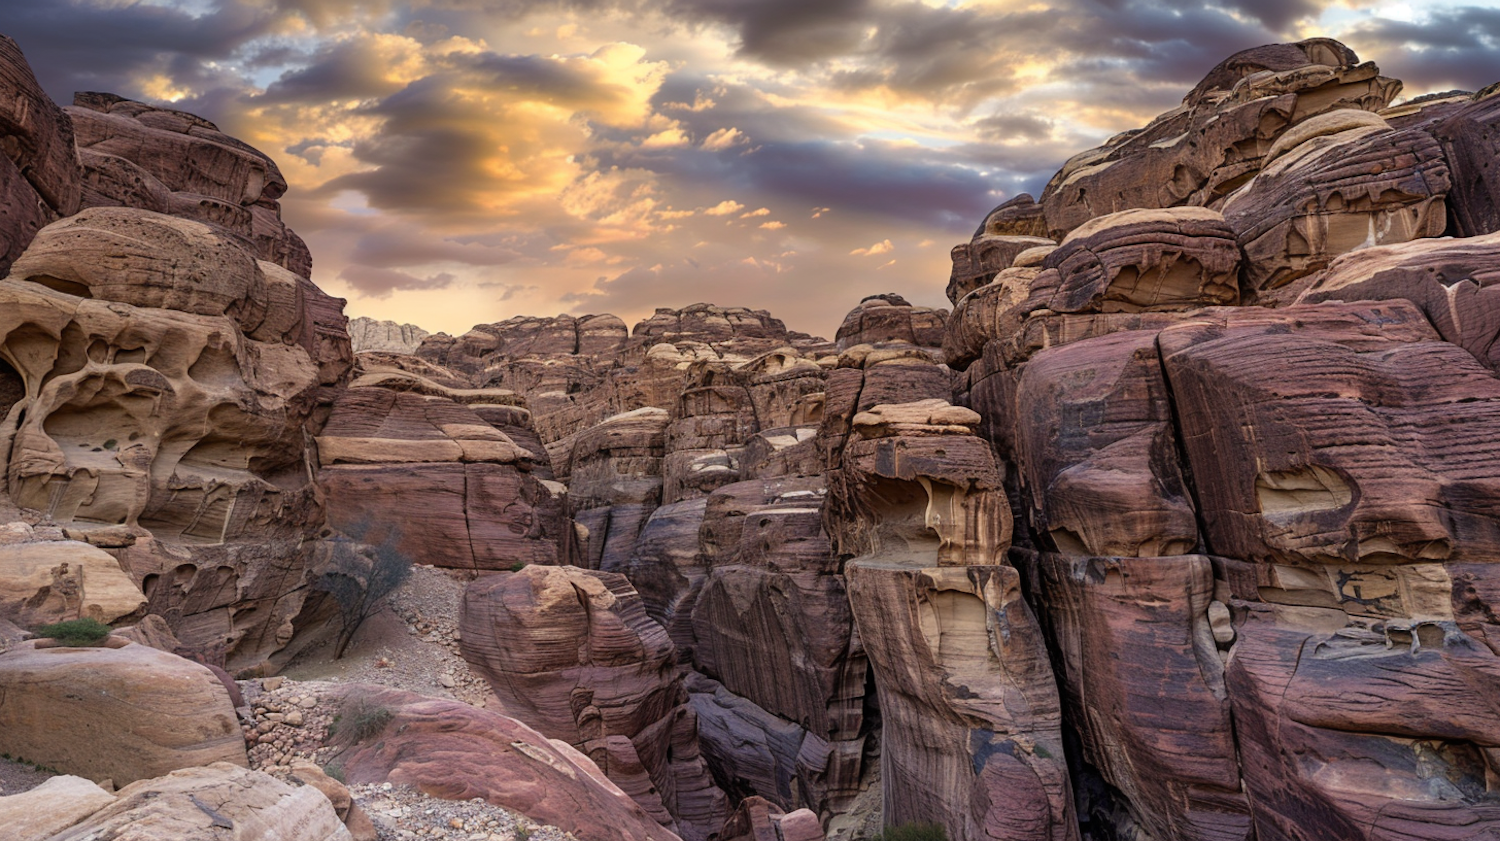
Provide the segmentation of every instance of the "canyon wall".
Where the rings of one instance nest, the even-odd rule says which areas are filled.
[[[592,762],[664,829],[683,838],[866,836],[876,824],[938,823],[953,841],[1487,838],[1500,833],[1500,622],[1500,379],[1500,183],[1495,166],[1500,95],[1453,93],[1392,105],[1401,85],[1336,41],[1316,39],[1243,51],[1212,69],[1175,110],[1066,162],[1038,199],[1019,195],[992,211],[953,253],[949,312],[880,293],[857,302],[831,341],[794,332],[765,311],[701,304],[659,311],[632,327],[613,315],[518,317],[450,337],[362,323],[356,357],[340,304],[308,281],[311,255],[278,216],[285,183],[270,160],[197,117],[95,93],[59,109],[41,94],[13,43],[0,41],[7,207],[0,281],[0,618],[17,624],[87,615],[122,624],[155,613],[199,656],[238,671],[273,669],[320,629],[332,607],[314,585],[337,534],[468,575],[460,645],[500,709]]]

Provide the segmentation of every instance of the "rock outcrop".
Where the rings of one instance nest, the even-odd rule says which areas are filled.
[[[534,724],[537,729],[582,751],[654,818],[684,838],[699,841],[715,833],[727,814],[724,795],[713,783],[698,752],[697,723],[680,675],[673,668],[677,653],[664,629],[647,617],[639,596],[622,575],[563,567],[531,566],[519,572],[481,577],[465,590],[461,629],[464,658],[484,677],[509,714]]]
[[[0,39],[0,83],[6,90],[0,124],[6,139],[0,182],[6,206],[0,289],[0,491],[25,512],[22,523],[50,523],[110,554],[146,603],[143,611],[166,618],[185,647],[232,668],[261,668],[300,628],[324,517],[314,480],[311,441],[353,363],[341,305],[310,282],[307,248],[281,221],[277,200],[288,187],[270,158],[195,116],[102,94],[80,94],[72,108],[58,108],[43,95],[13,42]],[[21,579],[39,575],[37,553],[65,551],[55,546],[23,550],[36,557],[6,581],[6,592],[30,586],[36,597],[17,618],[30,624],[57,610],[116,621],[139,613],[126,586],[93,549],[65,568],[54,558],[55,582],[33,585]]]
[[[381,352],[403,354],[413,354],[426,338],[431,335],[428,331],[414,325],[372,319],[362,316],[349,320],[349,330],[352,348],[355,353],[368,352]]]
[[[216,763],[202,767],[187,768],[153,779],[138,781],[117,791],[112,802],[50,837],[46,841],[83,841],[87,839],[151,839],[155,841],[197,841],[201,839],[231,839],[247,841],[353,841],[325,794],[311,786],[294,787],[269,775],[224,763]]]
[[[347,783],[358,784],[389,782],[413,787],[430,795],[458,801],[477,798],[524,813],[531,819],[558,827],[579,837],[621,841],[673,841],[678,837],[652,819],[586,757],[561,740],[552,740],[510,716],[464,704],[366,684],[351,684],[329,688],[346,705],[389,712],[380,728],[348,746],[338,757]]]
[[[113,780],[119,786],[182,769],[222,762],[247,766],[246,750],[230,695],[218,676],[204,666],[163,651],[121,640],[120,647],[20,647],[0,654],[0,752],[95,781]]]

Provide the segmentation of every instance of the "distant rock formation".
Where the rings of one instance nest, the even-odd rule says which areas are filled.
[[[397,323],[392,321],[377,320],[362,316],[351,319],[348,326],[352,348],[355,353],[370,351],[403,354],[413,354],[425,339],[432,334],[414,325]]]

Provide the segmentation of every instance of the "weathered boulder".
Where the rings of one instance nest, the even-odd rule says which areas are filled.
[[[118,785],[159,776],[178,769],[223,762],[247,766],[246,747],[225,685],[207,667],[144,645],[125,643],[120,648],[19,647],[0,654],[0,752],[97,781],[112,780]]]
[[[363,710],[385,710],[384,725],[343,750],[339,758],[348,784],[384,783],[408,785],[428,795],[451,800],[480,799],[521,813],[538,822],[558,827],[579,837],[609,841],[673,841],[678,837],[652,819],[590,760],[562,741],[549,739],[515,718],[487,709],[369,684],[326,685],[319,694]]]
[[[810,810],[800,809],[787,814],[762,797],[750,797],[742,801],[720,832],[719,837],[725,841],[821,841],[826,837],[816,816]]]
[[[1500,233],[1461,239],[1420,239],[1397,245],[1363,248],[1335,259],[1298,298],[1298,303],[1406,299],[1417,305],[1444,340],[1463,347],[1492,370],[1500,370],[1500,289],[1495,288],[1500,276],[1495,257],[1500,254]]]
[[[136,613],[147,604],[145,596],[115,558],[102,550],[82,542],[61,541],[0,545],[0,616],[19,625],[32,626],[82,618],[111,623]]]
[[[724,795],[711,781],[698,750],[696,721],[680,676],[675,670],[676,651],[663,628],[647,616],[639,596],[622,575],[565,567],[530,566],[516,573],[482,576],[465,590],[460,641],[465,659],[487,682],[506,710],[550,737],[569,743],[586,754],[658,821],[689,839],[705,839],[719,827],[727,811]]]
[[[311,256],[303,240],[282,223],[278,201],[288,188],[274,161],[260,151],[220,131],[213,123],[188,113],[156,107],[105,93],[76,93],[72,107],[66,109],[75,126],[85,185],[84,206],[123,206],[157,211],[219,227],[239,239],[259,258],[282,267],[303,278],[311,275]]]
[[[1399,301],[1214,311],[1162,331],[1159,343],[1181,422],[1181,437],[1194,477],[1213,477],[1196,483],[1206,541],[1216,555],[1268,563],[1340,568],[1339,600],[1373,600],[1373,591],[1358,595],[1364,574],[1385,578],[1392,565],[1487,558],[1500,549],[1500,480],[1489,466],[1500,447],[1500,382],[1463,349],[1443,341],[1411,303]]]
[[[47,780],[35,788],[19,793],[0,797],[0,825],[17,841],[34,841],[51,838],[54,834],[65,830],[115,801],[116,796],[83,777],[61,775]]]
[[[1127,210],[1095,218],[1074,230],[1042,260],[1042,268],[1056,270],[1045,278],[1055,278],[1055,286],[1038,278],[1029,291],[1039,305],[1058,313],[1170,310],[1220,304],[1234,305],[1239,299],[1238,276],[1241,256],[1234,232],[1218,212],[1197,206],[1156,210]]]
[[[267,774],[217,761],[204,767],[185,768],[154,779],[141,780],[118,790],[115,801],[46,841],[84,841],[88,839],[109,839],[113,841],[231,841],[353,841],[324,794],[312,786],[293,787]]]
[[[1236,626],[1237,640],[1226,678],[1234,713],[1244,785],[1255,805],[1256,838],[1443,839],[1480,838],[1500,832],[1500,813],[1489,794],[1489,770],[1496,748],[1497,716],[1493,701],[1500,673],[1500,657],[1437,617],[1341,627],[1300,622],[1276,605],[1255,605]]]
[[[554,564],[568,561],[574,548],[573,529],[566,516],[566,495],[564,487],[531,474],[537,454],[519,445],[462,401],[503,400],[510,392],[448,389],[415,375],[366,374],[342,392],[317,442],[322,467],[318,480],[327,493],[329,524],[366,542],[388,542],[413,560],[436,566],[473,569],[508,569],[518,564]],[[424,516],[414,518],[402,515],[415,506]]]
[[[913,306],[899,295],[886,294],[867,297],[848,313],[836,334],[836,345],[840,352],[856,345],[900,341],[923,347],[937,347],[941,344],[946,316],[945,311]]]
[[[979,233],[968,243],[962,243],[954,247],[951,253],[952,269],[946,293],[950,301],[956,303],[969,293],[993,280],[996,274],[1011,267],[1019,255],[1031,249],[1056,245],[1056,241],[1042,236],[1019,236]]]

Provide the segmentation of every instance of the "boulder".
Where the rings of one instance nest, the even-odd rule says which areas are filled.
[[[1341,256],[1319,273],[1298,299],[1299,303],[1407,299],[1417,306],[1446,341],[1461,346],[1492,370],[1500,370],[1500,277],[1495,260],[1500,251],[1500,233],[1459,239],[1419,239],[1403,244],[1364,248]]]
[[[74,619],[90,618],[107,624],[138,613],[146,603],[145,596],[115,558],[102,550],[81,542],[59,541],[0,545],[0,616],[20,625],[31,627]]]
[[[116,796],[88,780],[77,776],[62,775],[54,777],[27,791],[0,797],[0,823],[15,841],[32,841],[49,838],[115,802]]]
[[[571,525],[567,523],[565,488],[531,474],[533,454],[457,400],[483,396],[450,389],[417,378],[370,374],[360,378],[341,394],[317,442],[322,466],[318,479],[328,495],[328,521],[336,528],[367,542],[388,542],[413,560],[435,566],[472,569],[508,569],[517,564],[554,564],[566,561],[573,546]],[[414,505],[425,514],[418,519],[401,516]]]
[[[1185,309],[1209,305],[1233,305],[1239,301],[1238,274],[1241,256],[1234,232],[1218,212],[1197,206],[1154,210],[1126,210],[1096,218],[1075,229],[1041,261],[1043,269],[1055,269],[1055,286],[1038,278],[1029,291],[1042,307],[1061,313],[1094,312],[1127,312]]]
[[[899,295],[886,294],[867,297],[846,316],[836,335],[836,346],[840,352],[856,345],[898,341],[906,342],[922,347],[937,347],[941,345],[946,312],[925,307],[914,307]]]
[[[244,766],[248,763],[245,745],[230,696],[222,682],[207,667],[147,646],[127,643],[117,648],[20,647],[0,654],[0,752],[96,781],[111,780],[118,786],[181,769],[221,762]]]
[[[826,837],[816,816],[810,810],[800,809],[787,814],[764,798],[750,797],[742,801],[721,830],[719,837],[725,841],[821,841]]]
[[[351,745],[338,757],[349,784],[391,783],[410,786],[431,796],[452,800],[480,799],[522,813],[535,822],[556,826],[576,836],[604,841],[673,841],[678,837],[652,819],[590,760],[561,740],[551,740],[514,718],[489,709],[477,709],[466,704],[365,684],[329,686],[329,693],[367,709],[389,711],[384,726]]]
[[[1342,570],[1335,602],[1375,606],[1373,586],[1360,597],[1361,569],[1488,558],[1500,549],[1500,482],[1489,466],[1500,443],[1500,382],[1467,352],[1442,340],[1412,303],[1400,301],[1217,311],[1163,330],[1159,342],[1181,425],[1181,439],[1194,477],[1207,543],[1215,554],[1244,560]]]
[[[1180,462],[1169,394],[1156,348],[1156,332],[1143,330],[1117,333],[1039,351],[1022,369],[1016,394],[1017,405],[1027,409],[1014,415],[1018,465],[1032,510],[1030,523],[1037,534],[1045,534],[1057,551],[1072,555],[1144,557],[1184,554],[1194,550],[1199,540],[1193,500]]]
[[[325,796],[312,786],[293,787],[267,774],[217,761],[204,767],[185,768],[157,778],[138,781],[117,791],[116,801],[53,836],[47,841],[84,841],[88,839],[110,839],[114,841],[200,841],[204,839],[243,841],[353,841]]]

